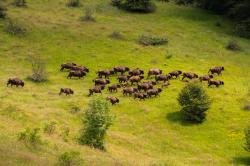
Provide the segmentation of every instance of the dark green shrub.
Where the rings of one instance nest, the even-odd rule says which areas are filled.
[[[29,77],[28,75],[28,79],[34,82],[42,82],[47,81],[46,66],[46,62],[42,59],[39,57],[30,56],[29,55],[28,60],[31,65],[32,73]]]
[[[141,37],[140,35],[138,42],[142,45],[148,46],[150,45],[154,46],[159,45],[164,45],[168,43],[168,39],[167,38],[157,37],[159,36],[147,35],[142,35]]]
[[[111,0],[111,5],[118,7],[121,7],[124,1],[125,0]]]
[[[250,18],[248,19],[247,19],[243,21],[237,23],[235,27],[235,32],[238,36],[243,37],[250,38]]]
[[[186,5],[193,4],[195,0],[175,0],[176,4],[181,5]]]
[[[77,113],[81,111],[81,108],[79,106],[75,105],[73,105],[70,110],[71,113]]]
[[[9,20],[6,24],[4,30],[11,35],[16,36],[23,36],[25,35],[27,31],[26,28],[24,28],[21,24],[16,21]]]
[[[124,39],[124,37],[121,32],[117,31],[113,31],[109,36],[110,38],[115,39],[120,39],[118,40]]]
[[[245,147],[244,145],[245,150],[249,151],[250,153],[250,126],[248,126],[245,130],[245,140],[246,138]]]
[[[94,15],[94,10],[91,8],[89,7],[85,9],[85,15],[80,19],[83,21],[95,22],[96,21]]]
[[[80,5],[80,0],[68,0],[67,6],[70,7],[79,7]]]
[[[234,51],[240,51],[241,49],[241,48],[237,42],[235,41],[231,41],[227,44],[226,48],[229,50]]]
[[[0,4],[0,19],[2,19],[6,18],[6,11],[7,9],[3,6]]]
[[[100,97],[95,97],[90,101],[88,110],[85,112],[84,121],[83,119],[84,127],[82,131],[81,129],[81,131],[79,139],[80,144],[88,145],[89,146],[103,150],[105,149],[104,146],[104,139],[107,131],[110,126],[111,126],[112,122],[112,117],[110,114],[110,110],[109,103],[103,98],[99,96]]]
[[[203,88],[202,86],[197,84],[191,83],[184,87],[181,91],[178,98],[179,103],[182,108],[181,107],[181,112],[182,112],[185,119],[185,120],[197,123],[200,123],[205,120],[206,116],[206,111],[210,108],[210,104],[211,104],[210,100]]]
[[[63,166],[76,166],[80,165],[81,161],[80,157],[80,153],[75,151],[68,151],[70,152],[66,152],[60,155],[58,159],[58,165]]]
[[[63,126],[62,131],[60,135],[66,143],[67,141],[68,143],[69,138],[70,130],[68,127],[64,127]]]
[[[150,0],[111,0],[111,4],[114,6],[116,6],[122,9],[133,12],[144,13],[150,13],[155,12],[156,8],[156,5]]]
[[[40,137],[39,132],[40,129],[38,128],[32,128],[34,129],[27,128],[27,129],[23,131],[18,134],[18,139],[19,141],[23,141],[24,142],[26,146],[30,146],[35,147],[42,142]]]
[[[27,6],[26,0],[15,0],[14,3],[15,6],[19,7],[23,7]]]
[[[56,129],[56,122],[52,121],[47,123],[46,123],[43,130],[44,130],[44,133],[46,133],[50,135],[54,133]]]

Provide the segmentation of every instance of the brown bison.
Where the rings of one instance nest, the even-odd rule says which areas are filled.
[[[210,73],[215,74],[215,73],[219,75],[223,72],[221,71],[224,71],[224,67],[222,66],[218,66],[220,67],[213,67],[209,69],[208,73]]]
[[[152,85],[152,86],[158,84],[154,81],[145,81],[142,83],[146,83]]]
[[[179,71],[173,71],[168,74],[172,76],[170,77],[173,78],[173,77],[178,78],[178,76],[182,74],[182,71],[178,70]]]
[[[74,94],[74,91],[72,89],[68,88],[61,88],[60,91],[59,95],[63,94],[63,93],[67,95],[65,96],[72,95]]]
[[[117,103],[119,103],[119,99],[116,97],[108,97],[106,98],[109,102],[110,101],[111,104],[114,105]]]
[[[80,70],[78,71],[84,71],[82,72],[88,73],[89,71],[89,69],[83,66],[72,66],[70,70],[76,71]]]
[[[67,77],[68,78],[72,79],[70,78],[74,77],[78,77],[79,79],[87,75],[86,74],[84,71],[76,70],[78,71],[70,71]]]
[[[138,84],[138,90],[141,91],[139,90],[144,90],[146,92],[148,90],[153,88],[153,84],[149,83],[140,83],[142,84]]]
[[[99,70],[97,73],[99,78],[102,78],[104,75],[105,78],[109,78],[110,75],[114,74],[114,70]]]
[[[129,70],[129,75],[132,76],[137,76],[145,74],[144,73],[144,71],[138,68],[137,68],[135,69],[134,69],[130,71]]]
[[[124,73],[129,71],[130,69],[128,67],[122,66],[117,66],[119,67],[114,67],[113,69],[114,73],[116,73],[120,72],[121,74],[125,74]]]
[[[10,83],[11,87],[14,85],[17,87],[22,86],[20,87],[24,87],[24,81],[23,81],[19,78],[11,78],[7,81],[7,85],[8,87]]]
[[[198,75],[194,73],[183,73],[183,77],[182,79],[183,81],[186,77],[187,78],[191,79],[198,78]]]
[[[66,64],[61,64],[61,68],[60,71],[63,71],[65,69],[73,69],[71,68],[77,65],[74,63],[64,63]]]
[[[171,77],[171,75],[169,74],[165,75],[161,74],[162,75],[156,75],[155,78],[156,82],[161,81],[165,82],[169,80]]]
[[[150,69],[148,73],[148,78],[152,75],[156,75],[154,76],[162,74],[162,70],[158,69]]]
[[[129,80],[130,76],[123,75],[119,75],[121,76],[117,76],[119,77],[117,78],[119,82],[119,83],[126,82]]]
[[[141,100],[145,100],[148,96],[147,93],[137,92],[134,94],[134,99],[138,99],[137,98]]]
[[[95,82],[95,85],[105,85],[110,83],[110,80],[106,79],[99,78],[97,79],[92,80]]]
[[[125,87],[123,90],[123,95],[129,95],[127,94],[131,95],[136,92],[138,92],[138,89],[131,87]]]
[[[129,78],[129,80],[131,83],[132,86],[135,82],[136,83],[138,84],[144,77],[145,76],[131,76],[133,77]]]
[[[210,75],[200,76],[199,78],[200,82],[204,81],[208,81],[213,78],[213,75],[211,73]]]
[[[99,85],[94,87],[90,89],[89,90],[89,95],[87,96],[90,96],[94,94],[95,93],[102,93],[102,89],[103,91],[105,89],[105,85]]]
[[[152,89],[149,89],[147,92],[148,97],[150,97],[155,96],[155,97],[159,95],[160,92],[162,92],[162,89],[160,88],[154,89],[156,88]]]
[[[214,86],[219,87],[220,85],[224,85],[224,82],[219,80],[214,80],[216,81],[212,80],[209,80],[208,83],[208,87],[213,86],[211,85],[216,85]]]
[[[117,92],[118,88],[121,88],[121,85],[117,84],[119,85],[114,84],[114,85],[109,86],[108,89],[109,92]]]

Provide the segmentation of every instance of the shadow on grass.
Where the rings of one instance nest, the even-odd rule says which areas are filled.
[[[233,163],[237,165],[244,165],[249,166],[250,164],[250,157],[234,157],[233,159]]]
[[[180,125],[187,126],[199,125],[199,123],[196,123],[188,121],[185,120],[182,113],[179,111],[175,112],[172,112],[167,114],[166,117],[167,120],[175,123],[179,123]]]

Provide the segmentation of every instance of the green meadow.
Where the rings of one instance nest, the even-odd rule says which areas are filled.
[[[4,31],[6,20],[0,20],[0,164],[5,166],[12,165],[55,165],[60,155],[66,151],[79,151],[82,165],[142,165],[163,165],[176,166],[197,165],[201,166],[210,165],[222,166],[229,165],[246,165],[250,163],[249,153],[244,150],[244,129],[250,122],[250,111],[243,110],[243,106],[250,105],[250,41],[233,35],[233,23],[225,18],[206,11],[191,7],[178,6],[172,3],[164,3],[156,2],[158,8],[156,12],[151,14],[143,14],[129,13],[111,6],[109,0],[84,0],[80,8],[70,8],[66,6],[66,0],[27,0],[27,8],[20,8],[8,5],[8,17],[19,22],[27,29],[27,34],[22,37],[10,35]],[[124,97],[120,91],[112,95],[105,89],[102,96],[117,96],[120,100],[120,104],[111,107],[111,111],[115,118],[113,123],[106,136],[106,151],[99,151],[86,146],[79,145],[77,141],[82,124],[83,114],[91,97],[87,97],[89,88],[93,87],[93,80],[96,76],[96,71],[100,69],[107,69],[120,65],[128,66],[132,69],[138,67],[146,71],[151,68],[160,68],[166,73],[175,70],[180,70],[188,72],[195,72],[200,75],[206,75],[211,66],[224,66],[225,70],[221,76],[216,76],[215,79],[223,80],[226,84],[218,88],[207,88],[207,83],[202,83],[212,101],[212,105],[207,114],[207,120],[200,124],[190,124],[182,122],[177,99],[179,93],[186,83],[177,80],[170,80],[171,85],[162,92],[159,97],[154,98],[143,101],[135,100],[131,97]],[[48,82],[39,83],[30,82],[27,78],[31,73],[31,65],[27,60],[28,55],[42,57],[47,63]],[[74,62],[89,68],[90,72],[85,79],[66,79],[68,72],[60,72],[60,65],[66,62]],[[42,144],[35,148],[28,147],[22,142],[18,141],[17,134],[27,128],[36,128],[40,128]],[[151,34],[168,38],[169,44],[161,46],[143,46],[138,44],[137,39],[144,34]],[[24,88],[6,87],[7,79],[18,76],[26,82]],[[84,22],[80,20],[86,8],[95,9],[94,16],[97,22]],[[55,133],[50,135],[43,132],[44,125],[52,121],[56,123]],[[241,51],[230,51],[225,48],[230,40],[236,40],[241,47]],[[76,93],[72,96],[58,96],[59,90],[64,87],[72,88]],[[119,31],[125,38],[120,40],[108,37],[115,31]],[[70,111],[75,107],[80,108],[79,112],[74,113]],[[112,77],[110,82],[117,83],[116,77]],[[214,26],[217,21],[222,23],[221,27]]]

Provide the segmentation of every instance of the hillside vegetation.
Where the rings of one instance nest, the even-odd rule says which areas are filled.
[[[7,0],[7,17],[17,22],[26,28],[26,34],[22,36],[9,35],[5,29],[8,20],[0,20],[0,145],[0,165],[54,165],[58,163],[59,156],[65,152],[76,151],[79,155],[82,165],[167,165],[175,166],[190,165],[246,165],[250,163],[249,154],[243,147],[245,143],[244,130],[250,121],[250,111],[242,108],[249,108],[250,102],[250,41],[233,35],[233,23],[226,19],[203,10],[191,7],[178,6],[172,3],[156,2],[157,9],[155,13],[147,14],[130,13],[111,6],[109,0],[82,0],[79,8],[66,7],[67,0],[27,0],[27,7],[15,7]],[[112,112],[115,116],[113,123],[107,134],[106,141],[106,151],[100,151],[79,144],[77,140],[82,124],[82,118],[91,97],[88,97],[88,89],[94,85],[92,81],[96,76],[96,71],[100,69],[107,69],[121,65],[128,66],[132,69],[138,67],[146,71],[151,68],[160,68],[165,73],[175,70],[194,72],[200,75],[207,74],[210,67],[215,66],[224,66],[225,70],[221,76],[214,78],[225,81],[225,85],[218,88],[207,88],[207,83],[202,83],[212,101],[211,109],[207,110],[207,119],[201,124],[188,124],[181,121],[180,107],[177,100],[178,95],[185,83],[178,80],[170,80],[171,85],[162,92],[159,97],[154,98],[143,101],[135,100],[131,97],[123,97],[122,93],[112,94],[120,99],[120,103],[112,107]],[[26,59],[30,56],[38,57],[47,62],[47,81],[39,83],[33,82],[26,78],[32,74],[30,62]],[[74,62],[88,67],[90,72],[85,79],[66,79],[68,72],[60,72],[60,65],[66,62]],[[40,128],[39,133],[42,143],[35,147],[26,146],[17,136],[27,128]],[[138,39],[143,35],[159,36],[167,39],[168,44],[159,46],[144,46],[139,44]],[[22,88],[6,87],[7,80],[16,76],[24,80],[26,85]],[[58,96],[59,90],[64,87],[71,87],[76,93],[72,96]],[[237,41],[241,51],[232,51],[225,48],[230,41]],[[81,19],[90,8],[96,21],[82,21]],[[53,133],[44,132],[44,127],[53,121],[54,126]],[[123,36],[118,39],[109,36],[116,31]],[[222,27],[215,26],[216,21],[221,21]],[[108,90],[104,90],[103,97],[109,96]],[[115,84],[116,78],[112,77],[111,81]]]

